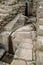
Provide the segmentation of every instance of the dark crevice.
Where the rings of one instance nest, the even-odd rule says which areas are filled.
[[[11,40],[11,35],[9,35],[8,40],[9,40],[8,43],[8,49],[9,47],[8,52],[8,53],[14,55],[13,47],[12,38]]]

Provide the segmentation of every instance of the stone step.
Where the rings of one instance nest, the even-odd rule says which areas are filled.
[[[31,32],[26,33],[28,32],[25,33],[24,31],[24,33],[22,32],[18,32],[20,33],[16,33],[16,34],[12,36],[13,47],[14,51],[17,47],[18,49],[19,43],[20,45],[24,38],[25,40],[26,38],[31,40],[32,42],[31,37]]]
[[[18,65],[26,65],[25,61],[21,60],[13,60],[11,64],[9,65],[15,65],[13,64]]]
[[[15,65],[13,64],[17,65],[21,65],[19,64],[24,65],[35,65],[30,61],[31,62],[26,62],[22,60],[18,60],[16,59],[15,61],[14,59],[10,65]]]
[[[22,39],[24,40],[20,43],[19,47],[21,48],[28,49],[32,49],[33,47],[32,40],[30,39]]]
[[[30,50],[28,49],[18,48],[15,53],[14,58],[17,59],[15,58],[19,59],[30,60],[32,60],[32,49]]]
[[[15,30],[20,27],[24,25],[25,19],[25,17],[23,15],[19,14],[15,17],[16,18],[12,20],[14,21],[12,21],[5,26],[4,28],[5,30],[10,31],[14,28],[14,30]]]

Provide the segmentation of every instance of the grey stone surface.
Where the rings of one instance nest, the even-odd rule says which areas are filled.
[[[31,41],[28,41],[31,43],[32,40],[28,38],[32,35],[29,33],[18,33],[20,34],[16,33],[19,34],[13,39],[12,40],[13,44],[13,48],[17,47],[16,48],[20,45],[18,44],[21,44],[24,38],[25,40],[26,38]],[[29,35],[29,36],[28,37],[28,35]],[[21,37],[20,38],[20,36],[21,36]]]
[[[25,21],[25,17],[21,17],[24,16],[22,14],[18,14],[13,21],[9,22],[9,24],[8,24],[3,28],[8,31],[12,31],[13,27],[14,29],[14,31],[19,28],[19,27],[24,25]]]
[[[10,64],[0,61],[0,65],[10,65]]]
[[[32,40],[30,39],[24,39],[22,43],[21,41],[21,44],[18,46],[21,48],[29,49],[29,50],[33,48]]]
[[[27,65],[35,65],[31,62],[27,62]]]
[[[10,32],[4,31],[0,34],[0,41],[1,39],[0,44],[1,42],[4,46],[5,45],[6,50],[8,50],[8,37],[10,34]]]
[[[33,28],[32,24],[24,26],[23,26],[16,30],[16,32],[29,32],[33,30]]]
[[[21,3],[17,4],[17,0],[16,1],[14,0],[10,0],[12,1],[9,0],[7,1],[2,1],[0,5],[0,21],[1,19],[0,26],[1,24],[0,29],[0,31],[2,31],[4,26],[5,25],[13,19],[14,19],[17,14],[20,13],[25,14],[25,4],[19,4]],[[4,3],[4,4],[3,5],[3,3]]]
[[[31,25],[26,25],[28,26],[24,26],[18,29],[14,32],[13,32],[11,36],[12,36],[13,47],[14,49],[18,47],[20,43],[21,45],[22,43],[22,42],[25,44],[26,43],[32,43],[32,38],[31,40],[32,37],[31,32],[33,28],[32,29]],[[25,43],[22,41],[24,40],[25,42]],[[28,47],[26,47],[26,48],[27,48]],[[24,47],[25,47],[25,46],[24,46]]]
[[[25,61],[21,60],[13,60],[11,64],[9,65],[15,65],[13,64],[18,65],[26,65]]]
[[[38,0],[33,0],[33,8],[32,12],[33,10],[33,15],[36,15],[37,8],[38,4],[37,6],[38,2]]]
[[[37,51],[36,54],[36,65],[43,65],[43,52],[39,51]]]
[[[29,50],[30,49],[25,49],[19,48],[16,52],[14,56],[14,58],[22,59],[27,60],[32,60],[32,50],[31,49]]]

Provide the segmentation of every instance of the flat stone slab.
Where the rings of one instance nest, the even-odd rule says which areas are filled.
[[[16,32],[14,36],[13,35],[13,39],[14,37],[19,39],[20,38],[22,39],[27,38],[31,38],[29,39],[33,38],[31,36],[31,32]]]
[[[18,49],[17,50],[14,56],[15,60],[16,58],[21,59],[28,60],[32,60],[32,50],[20,48]]]
[[[26,65],[25,61],[19,60],[13,60],[11,64],[9,65]]]
[[[43,52],[39,51],[37,51],[36,54],[36,65],[43,65]]]
[[[0,8],[0,13],[5,14],[10,13],[8,12],[12,11],[12,7],[5,6],[4,9]]]
[[[29,49],[30,50],[31,48],[31,51],[33,47],[32,40],[30,39],[24,39],[19,46],[21,48]]]
[[[14,31],[19,28],[23,26],[25,21],[25,17],[21,14],[19,14],[14,18],[16,19],[14,19],[5,26],[4,29],[8,31],[12,31],[13,28],[14,30]]]
[[[31,39],[31,32],[18,32],[14,34],[13,34],[12,38],[13,46],[14,49],[18,47],[19,45],[20,44],[21,44],[23,40],[27,38],[27,39]],[[28,41],[32,43],[32,40],[28,40]]]
[[[13,47],[14,49],[18,47],[19,45],[19,43],[20,45],[25,38],[26,42],[26,44],[28,40],[28,44],[29,43],[32,43],[32,39],[31,41],[32,36],[31,32],[33,29],[31,26],[33,25],[27,25],[22,27],[21,27],[14,32],[13,32],[11,36],[12,36]],[[27,39],[27,40],[26,40],[26,39]]]
[[[18,3],[17,2],[17,0],[10,0],[12,1],[9,0],[5,1],[7,0],[2,1],[4,0],[1,1],[5,4],[3,5],[9,5]]]
[[[16,32],[28,32],[33,30],[32,24],[24,26],[20,27],[17,31],[16,29]]]

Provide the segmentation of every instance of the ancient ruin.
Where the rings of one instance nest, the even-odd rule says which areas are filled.
[[[43,0],[0,0],[0,65],[43,65]]]

